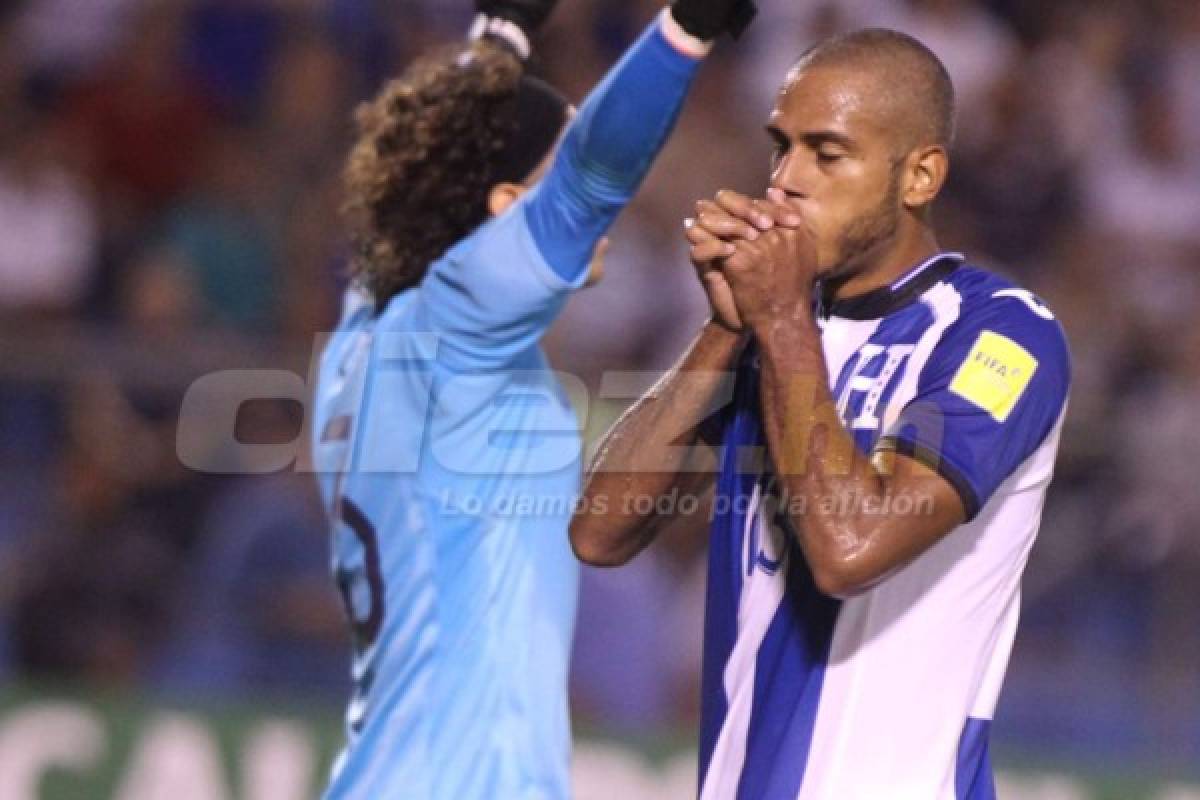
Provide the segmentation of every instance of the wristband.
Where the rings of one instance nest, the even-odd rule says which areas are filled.
[[[500,40],[511,48],[516,55],[523,61],[528,59],[531,53],[531,45],[528,37],[522,28],[514,22],[500,17],[491,17],[481,13],[476,15],[472,25],[468,32],[468,39],[475,40],[486,38],[495,38]]]

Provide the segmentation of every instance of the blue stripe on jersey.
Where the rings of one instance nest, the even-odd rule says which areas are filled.
[[[724,672],[737,636],[737,610],[742,586],[743,540],[749,503],[758,475],[756,470],[743,469],[740,462],[744,449],[762,446],[764,439],[756,410],[759,406],[759,385],[753,363],[755,348],[751,345],[743,355],[736,384],[732,418],[725,428],[721,464],[717,480],[713,521],[711,527],[705,613],[705,628],[702,671],[702,705],[699,759],[699,786],[703,784],[714,749],[728,709],[728,700],[724,687]]]
[[[967,718],[959,744],[956,765],[955,790],[955,800],[997,800],[989,751],[989,739],[991,720],[972,718]]]
[[[794,800],[801,787],[815,726],[826,666],[841,602],[820,593],[799,548],[789,538],[788,573],[788,591],[769,627],[757,654],[753,702],[744,762],[737,793],[737,800]]]

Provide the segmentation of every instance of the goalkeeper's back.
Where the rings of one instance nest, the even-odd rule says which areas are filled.
[[[580,487],[580,443],[575,416],[538,343],[572,291],[584,285],[596,244],[634,193],[673,125],[706,46],[690,38],[664,12],[589,97],[563,136],[547,176],[437,258],[414,281],[391,294],[350,290],[338,330],[323,353],[318,381],[313,456],[333,526],[333,566],[355,637],[355,694],[347,714],[348,743],[335,768],[327,799],[396,797],[424,799],[563,798],[569,796],[568,761],[570,742],[566,684],[579,575],[566,530]],[[469,69],[475,62],[458,60],[449,67]]]

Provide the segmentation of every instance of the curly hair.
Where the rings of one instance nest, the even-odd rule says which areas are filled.
[[[371,293],[380,309],[396,294],[417,284],[438,257],[486,220],[488,191],[494,183],[495,161],[516,128],[516,100],[521,71],[518,60],[502,48],[482,41],[421,58],[355,113],[359,139],[352,148],[344,172],[346,198],[343,209],[356,255],[351,266],[351,276]]]

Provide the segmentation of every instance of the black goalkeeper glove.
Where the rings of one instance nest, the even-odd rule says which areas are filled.
[[[482,38],[496,40],[509,47],[523,60],[530,56],[529,38],[540,29],[555,7],[557,0],[475,0],[477,16],[469,35],[471,39]]]
[[[688,34],[705,41],[712,41],[726,31],[736,39],[742,34],[758,12],[752,0],[674,0],[670,7],[675,20]]]

